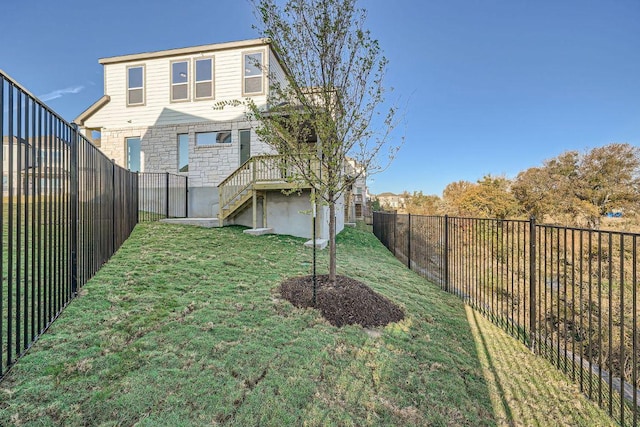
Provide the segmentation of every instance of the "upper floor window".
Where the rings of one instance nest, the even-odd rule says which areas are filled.
[[[243,55],[243,95],[260,94],[263,92],[263,52],[256,52],[252,53],[247,53]]]
[[[195,99],[204,99],[213,97],[213,58],[208,58],[204,59],[195,59]]]
[[[127,67],[127,105],[144,105],[144,66],[139,66]]]
[[[189,88],[189,61],[171,62],[171,101],[179,101],[188,100],[189,94],[188,92]]]

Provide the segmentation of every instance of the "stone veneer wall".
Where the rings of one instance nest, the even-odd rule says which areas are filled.
[[[180,173],[189,176],[189,187],[215,187],[238,167],[240,161],[239,130],[251,129],[250,123],[243,121],[233,122],[205,122],[147,127],[135,127],[119,129],[103,129],[101,135],[101,150],[118,164],[126,167],[125,148],[126,138],[135,137],[141,137],[141,172],[165,172],[178,173],[178,134],[189,134],[189,173]],[[218,144],[206,146],[196,146],[196,132],[231,130],[232,134],[232,142],[228,144]],[[265,154],[274,152],[269,146],[258,139],[252,129],[251,142],[251,155]]]

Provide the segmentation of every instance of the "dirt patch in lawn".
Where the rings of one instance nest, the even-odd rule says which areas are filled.
[[[335,285],[331,285],[327,275],[318,275],[317,280],[316,309],[320,310],[323,316],[333,325],[338,327],[350,324],[358,324],[364,327],[383,326],[389,323],[399,321],[404,318],[404,313],[398,306],[384,296],[378,294],[362,282],[345,276],[337,276]],[[313,291],[313,281],[312,276],[304,276],[287,279],[280,286],[280,295],[297,307],[313,307],[312,301]]]

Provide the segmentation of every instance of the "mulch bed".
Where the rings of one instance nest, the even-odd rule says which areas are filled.
[[[364,327],[383,326],[389,323],[399,321],[404,318],[404,313],[398,306],[385,297],[378,294],[362,282],[345,276],[337,276],[335,285],[331,285],[327,275],[317,275],[317,291],[315,308],[319,310],[326,319],[333,325],[338,327],[350,324],[358,324]],[[312,275],[287,279],[280,286],[280,294],[298,308],[313,307],[312,301],[313,285]]]

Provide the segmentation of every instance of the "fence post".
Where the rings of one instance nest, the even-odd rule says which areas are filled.
[[[536,224],[535,217],[531,216],[529,223],[529,233],[530,237],[529,248],[530,255],[529,260],[529,287],[530,285],[529,294],[529,310],[530,346],[531,350],[535,351],[536,318],[537,315],[536,310]]]
[[[393,222],[393,253],[395,257],[396,255],[396,241],[397,236],[396,232],[397,226],[397,210],[394,211]]]
[[[411,215],[412,214],[408,213],[408,233],[407,254],[407,266],[410,270],[411,268]]]
[[[189,194],[188,185],[188,176],[185,176],[185,218],[187,218],[189,217],[188,212],[188,192]]]
[[[70,210],[71,234],[70,238],[71,242],[71,288],[72,296],[77,295],[78,285],[78,264],[77,260],[78,244],[78,205],[79,201],[78,192],[79,183],[78,156],[78,145],[79,137],[77,124],[73,123],[71,125],[72,128],[70,170],[70,183],[71,187],[70,196]]]
[[[170,212],[169,208],[170,198],[169,190],[170,180],[169,174],[170,173],[166,172],[166,198],[165,203],[166,201],[165,214],[165,218],[169,218]]]
[[[139,216],[140,212],[139,208],[139,204],[140,182],[140,177],[139,172],[135,172],[135,188],[134,192],[135,196],[134,198],[135,214],[135,224],[139,224]]]
[[[448,257],[449,251],[449,218],[447,214],[444,217],[444,287],[445,291],[449,292],[449,255]]]
[[[111,256],[116,250],[116,190],[116,166],[115,159],[112,159],[112,184],[111,182],[112,188],[112,248],[110,252]]]

